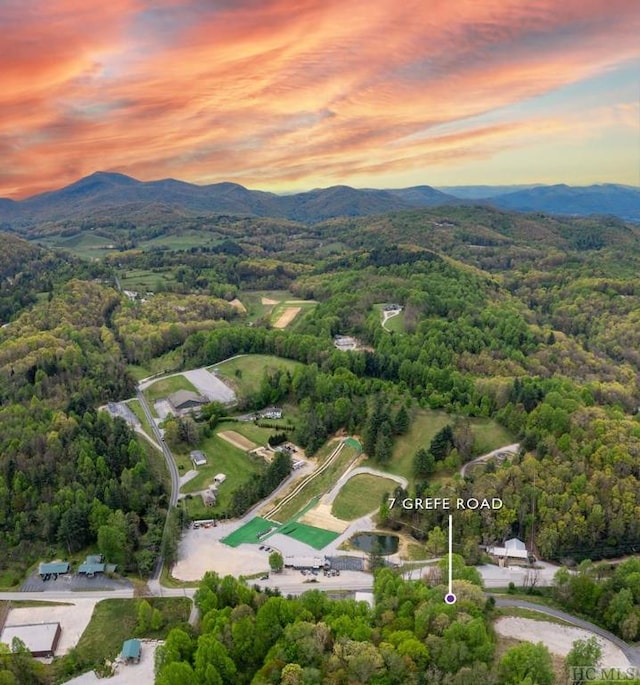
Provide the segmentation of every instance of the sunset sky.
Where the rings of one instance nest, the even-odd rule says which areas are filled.
[[[171,177],[201,184],[230,180],[249,187],[280,192],[343,184],[359,187],[400,187],[418,185],[617,182],[640,186],[640,2],[632,0],[123,0],[0,0],[0,196],[18,198],[62,186],[97,170],[122,172],[143,180]]]

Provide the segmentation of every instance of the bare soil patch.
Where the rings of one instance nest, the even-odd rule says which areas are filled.
[[[306,513],[300,521],[303,523],[335,532],[342,533],[347,529],[348,522],[342,521],[331,514],[331,504],[325,504],[319,503]]]
[[[286,328],[297,315],[301,311],[301,307],[288,307],[283,310],[277,321],[273,324],[273,328],[282,329]]]
[[[265,297],[261,297],[261,304],[264,305],[274,305],[279,304],[279,300],[275,300],[270,298]]]
[[[220,437],[234,446],[242,450],[247,451],[255,449],[257,445],[242,435],[234,431],[223,431],[218,433],[219,437]]]
[[[245,312],[247,311],[245,305],[237,298],[235,298],[229,302],[229,304],[240,311]]]

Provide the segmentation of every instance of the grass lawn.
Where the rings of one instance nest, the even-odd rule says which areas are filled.
[[[141,423],[141,425],[146,434],[153,438],[154,436],[152,429],[142,408],[138,399],[132,399],[127,402],[127,404],[134,413]]]
[[[219,430],[230,431],[235,431],[258,445],[266,445],[269,437],[275,433],[281,432],[275,429],[261,427],[249,422],[221,422]]]
[[[91,259],[100,258],[105,255],[117,251],[112,239],[90,232],[83,232],[72,236],[65,237],[59,236],[43,239],[38,239],[38,242],[49,248],[53,247],[66,250],[79,257],[85,259]]]
[[[76,650],[78,660],[94,663],[107,659],[113,659],[119,654],[124,640],[136,636],[135,629],[137,622],[138,605],[141,600],[129,599],[106,599],[97,603],[90,622],[79,640]],[[165,638],[171,628],[176,625],[187,621],[191,610],[191,601],[186,598],[161,598],[147,597],[146,599],[153,608],[159,609],[164,619],[165,626],[157,631],[148,630],[138,637],[161,639]]]
[[[279,369],[292,372],[303,365],[299,362],[270,355],[246,355],[209,367],[210,370],[215,368],[218,374],[224,379],[228,379],[235,389],[238,396],[242,398],[252,395],[259,391],[262,379],[265,371],[275,371]]]
[[[392,459],[388,465],[382,468],[392,473],[403,476],[413,483],[413,458],[417,450],[421,447],[428,449],[432,439],[438,431],[448,424],[453,425],[456,417],[443,411],[427,410],[422,409],[415,412],[408,432],[404,435],[398,437],[395,442]],[[469,422],[475,439],[474,446],[474,453],[479,455],[505,445],[513,443],[514,439],[512,435],[492,419],[484,418],[470,418]]]
[[[318,476],[312,480],[291,500],[280,509],[274,516],[275,520],[285,523],[294,517],[315,498],[327,492],[335,482],[346,469],[353,459],[357,457],[361,452],[354,447],[345,445],[335,461],[324,471]],[[335,444],[333,444],[330,453],[335,448]]]
[[[151,404],[157,400],[162,399],[179,390],[189,390],[199,394],[197,390],[187,378],[182,375],[175,375],[156,381],[144,391],[146,397]]]
[[[265,469],[265,462],[260,458],[248,454],[215,435],[202,441],[198,448],[207,455],[208,465],[199,468],[197,476],[184,485],[180,490],[184,493],[193,493],[207,488],[217,473],[224,473],[227,479],[220,486],[218,490],[218,501],[214,507],[202,507],[207,513],[206,519],[218,514],[226,510],[234,490],[249,479],[254,474],[259,473]],[[191,468],[188,452],[175,454],[179,457],[178,464],[183,464],[185,468]],[[228,425],[224,424],[216,430],[226,430]],[[187,506],[192,512],[193,503]],[[202,499],[194,497],[193,501]]]
[[[385,493],[392,493],[398,485],[395,481],[368,474],[358,474],[347,481],[341,489],[333,503],[332,514],[342,520],[349,521],[359,518],[377,509]]]
[[[400,313],[389,318],[388,318],[384,327],[387,331],[399,333],[405,333],[404,322],[404,308]],[[385,305],[383,302],[379,304],[374,304],[373,308],[379,313],[381,326],[384,319],[384,313],[383,309]]]

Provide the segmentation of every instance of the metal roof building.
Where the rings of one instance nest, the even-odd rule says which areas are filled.
[[[131,639],[124,641],[121,653],[121,656],[126,663],[135,663],[139,662],[141,654],[141,642],[137,639]]]
[[[69,566],[70,566],[68,562],[55,561],[53,562],[42,562],[39,564],[38,573],[40,576],[58,574],[65,574],[69,572]]]
[[[0,642],[7,643],[10,647],[13,638],[17,638],[21,640],[34,657],[50,658],[54,656],[57,647],[61,632],[61,628],[59,622],[51,623],[29,624],[6,626],[0,636]]]

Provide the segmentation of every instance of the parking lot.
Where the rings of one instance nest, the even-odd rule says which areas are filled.
[[[77,591],[114,590],[131,589],[133,586],[129,581],[118,578],[111,578],[100,573],[92,578],[83,575],[75,574],[62,574],[55,577],[51,576],[49,580],[45,581],[41,579],[37,572],[33,572],[22,585],[21,590],[25,592],[44,592]]]

